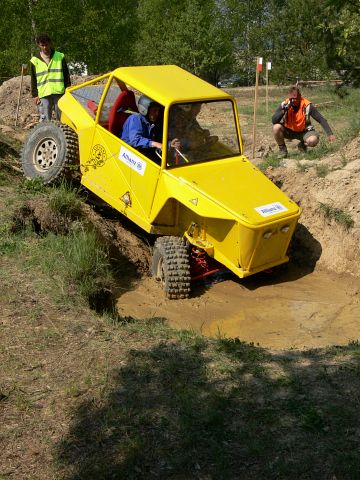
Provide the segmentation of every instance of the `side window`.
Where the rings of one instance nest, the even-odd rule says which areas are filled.
[[[112,78],[112,81],[110,85],[103,103],[99,119],[99,124],[103,126],[104,128],[109,129],[109,119],[111,110],[116,100],[121,92],[120,86],[116,80]]]
[[[137,106],[135,96],[135,92],[129,88],[121,81],[115,78],[114,78],[111,83],[105,97],[102,107],[99,119],[99,123],[105,128],[119,138],[121,138],[123,127],[125,122],[130,115],[137,112]]]
[[[104,92],[109,77],[106,77],[100,80],[97,80],[85,86],[76,89],[72,91],[72,94],[76,99],[94,119],[101,98]]]

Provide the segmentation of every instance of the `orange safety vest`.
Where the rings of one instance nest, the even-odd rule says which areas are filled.
[[[299,107],[296,111],[292,108],[288,109],[284,117],[283,125],[287,128],[295,132],[303,132],[310,123],[309,115],[311,102],[307,98],[300,97],[300,103]],[[285,102],[287,103],[290,99],[286,99]]]

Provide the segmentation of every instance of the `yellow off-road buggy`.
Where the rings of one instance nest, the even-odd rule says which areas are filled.
[[[78,165],[81,173],[81,183],[103,200],[130,219],[147,232],[156,236],[152,265],[152,275],[161,282],[168,298],[185,298],[189,296],[192,278],[213,272],[213,263],[218,262],[242,278],[288,261],[287,250],[300,214],[300,208],[282,192],[243,156],[236,102],[230,95],[176,66],[123,67],[91,81],[67,89],[59,104],[62,114],[60,123],[47,122],[39,123],[33,130],[23,146],[22,163],[24,174],[31,178],[39,176],[47,183],[54,181],[71,166]],[[138,100],[142,94],[161,105],[161,120],[157,126],[162,133],[162,149],[149,156],[132,147],[120,139],[124,123],[130,115],[136,115]],[[179,139],[177,147],[170,146],[173,138]]]

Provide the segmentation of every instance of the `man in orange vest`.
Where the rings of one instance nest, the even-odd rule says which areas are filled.
[[[289,96],[278,107],[272,118],[274,137],[279,147],[279,156],[284,157],[288,156],[287,148],[285,143],[285,139],[293,140],[294,139],[299,140],[298,149],[302,152],[306,152],[308,146],[313,147],[317,145],[319,140],[319,135],[311,124],[310,117],[314,118],[321,125],[328,137],[329,142],[335,141],[336,139],[327,121],[316,108],[308,99],[302,97],[300,91],[297,86],[292,86],[288,91]]]

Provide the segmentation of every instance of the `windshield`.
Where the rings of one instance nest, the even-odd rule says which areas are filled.
[[[177,104],[172,106],[169,112],[168,145],[167,156],[167,167],[174,167],[193,163],[216,160],[241,154],[232,101],[228,100],[220,100],[222,101],[202,102]]]

